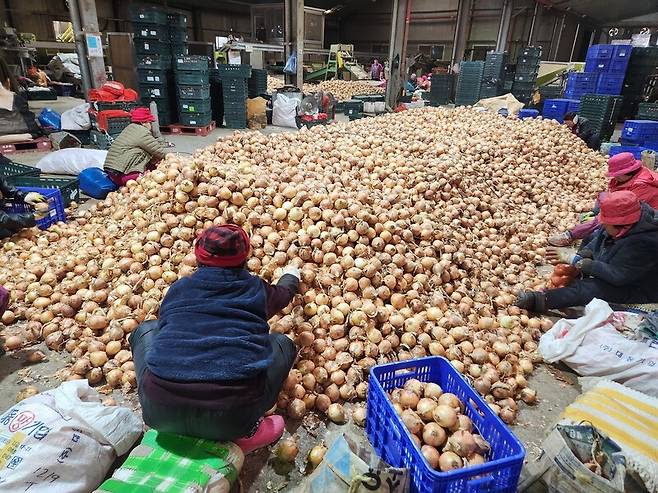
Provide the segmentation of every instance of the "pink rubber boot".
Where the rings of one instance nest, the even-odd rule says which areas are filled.
[[[284,420],[282,416],[276,415],[273,415],[263,418],[255,433],[252,436],[240,438],[233,441],[240,447],[245,455],[275,442],[283,435],[284,429]]]

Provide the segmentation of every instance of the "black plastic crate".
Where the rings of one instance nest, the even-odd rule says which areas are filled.
[[[187,15],[177,12],[171,12],[171,11],[167,13],[167,21],[169,25],[181,28],[187,28]]]
[[[164,40],[168,38],[169,34],[169,30],[167,26],[163,25],[153,24],[149,24],[134,22],[133,27],[134,39],[145,39]]]
[[[172,57],[187,56],[189,52],[188,45],[183,43],[184,44],[175,44],[173,43],[169,46],[171,46],[171,50]]]
[[[176,71],[175,76],[177,84],[182,85],[209,85],[209,75],[207,71]]]
[[[200,127],[208,125],[212,120],[212,115],[210,111],[206,113],[179,113],[179,121],[181,125],[188,126],[196,126]]]
[[[248,79],[251,75],[252,66],[247,64],[233,65],[226,64],[218,65],[218,73],[220,77],[225,78],[241,78]]]
[[[188,100],[182,99],[178,101],[179,113],[201,113],[203,114],[211,112],[211,102],[209,99],[203,100]]]
[[[158,115],[163,114],[167,114],[171,113],[171,103],[169,98],[161,97],[159,98],[150,98],[148,102],[155,102],[158,111]]]
[[[138,81],[140,84],[164,84],[168,83],[167,70],[162,70],[138,69]]]
[[[541,57],[542,49],[541,47],[537,47],[529,46],[519,50],[517,57],[518,58],[528,57],[532,56],[537,57]]]
[[[111,144],[112,140],[108,135],[102,132],[92,129],[90,132],[90,137],[91,145],[96,148],[102,150],[108,150]]]
[[[133,13],[132,18],[133,22],[153,24],[160,24],[164,25],[167,24],[167,13],[165,10],[158,8],[140,8]]]
[[[137,54],[148,55],[156,55],[165,54],[170,52],[170,48],[168,44],[164,42],[158,40],[148,39],[134,39],[135,50]]]
[[[179,98],[184,99],[205,99],[210,97],[210,88],[208,84],[204,85],[178,85],[177,90],[177,94]]]
[[[169,94],[168,88],[166,84],[158,84],[140,83],[140,94],[144,100],[144,98],[168,98]]]
[[[172,44],[184,44],[188,42],[188,34],[186,28],[170,28],[168,32],[168,37]]]
[[[174,62],[173,62],[175,70],[190,71],[208,71],[209,66],[209,62],[207,57],[203,56],[191,55],[182,55],[174,58]]]
[[[171,58],[160,55],[154,54],[144,54],[140,55],[138,54],[136,58],[137,64],[138,69],[165,70],[171,68]]]

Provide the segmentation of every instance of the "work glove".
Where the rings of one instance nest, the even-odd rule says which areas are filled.
[[[561,248],[552,248],[548,247],[546,251],[546,259],[551,263],[555,265],[560,263],[571,264],[574,259],[576,255],[572,252],[568,250]]]
[[[282,269],[282,276],[288,274],[292,275],[298,279],[300,281],[301,277],[300,269],[295,266],[291,264],[289,265],[288,265]]]
[[[585,275],[589,275],[588,276],[592,275],[593,269],[593,260],[589,258],[584,258],[580,260],[574,265]]]
[[[33,206],[38,203],[43,202],[45,202],[45,198],[40,194],[36,192],[30,192],[26,194],[24,201],[28,204]]]

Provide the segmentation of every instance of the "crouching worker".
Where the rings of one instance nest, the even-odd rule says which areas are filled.
[[[288,266],[276,286],[248,273],[245,267],[250,248],[250,241],[244,229],[232,224],[208,228],[200,235],[195,244],[198,271],[175,282],[169,289],[161,305],[159,320],[142,323],[130,337],[137,378],[139,398],[145,423],[158,430],[209,439],[234,441],[247,453],[279,440],[284,430],[283,417],[275,415],[262,418],[275,404],[281,387],[296,358],[297,350],[293,340],[281,334],[270,334],[267,320],[289,304],[299,288],[299,269]]]
[[[38,219],[44,216],[38,212],[6,212],[0,208],[0,239],[12,236],[19,231],[26,228],[35,227],[37,218]],[[35,207],[40,203],[44,203],[45,199],[42,195],[36,192],[23,192],[8,184],[4,178],[0,178],[0,200],[10,199],[17,202],[22,202]]]
[[[612,192],[627,190],[633,192],[641,201],[646,203],[654,209],[658,209],[658,175],[643,165],[642,161],[636,160],[633,154],[629,152],[625,152],[610,157],[608,161],[608,171],[607,175],[610,179],[607,191]],[[577,225],[570,230],[553,236],[548,239],[548,243],[553,246],[561,247],[570,245],[576,241],[589,237],[600,225],[598,214],[598,202],[595,207],[594,217],[588,221]]]
[[[536,312],[575,306],[585,306],[594,298],[617,304],[638,304],[658,302],[658,290],[656,286],[658,273],[658,213],[645,203],[641,203],[635,194],[629,191],[620,191],[604,194],[601,199],[600,208],[600,220],[603,227],[598,230],[592,240],[577,253],[571,261],[580,271],[582,277],[564,288],[546,290],[542,292],[529,291],[521,293],[515,305]],[[551,260],[569,260],[555,258]]]
[[[119,135],[110,146],[103,166],[110,179],[118,186],[124,186],[130,180],[134,180],[148,170],[153,170],[166,153],[165,141],[161,138],[157,139],[153,136],[152,124],[156,119],[148,108],[138,107],[131,111],[131,123]]]

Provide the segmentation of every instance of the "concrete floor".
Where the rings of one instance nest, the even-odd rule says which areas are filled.
[[[328,444],[340,433],[345,433],[359,441],[366,441],[364,430],[352,424],[340,426],[325,423],[315,415],[309,415],[299,422],[288,420],[286,436],[296,436],[300,445],[300,452],[294,467],[283,468],[274,460],[270,449],[265,449],[250,455],[247,459],[240,477],[245,492],[266,493],[292,490],[304,482],[306,456],[311,448],[321,442]],[[557,368],[551,365],[540,365],[530,379],[530,386],[538,391],[539,403],[531,408],[522,403],[517,423],[511,428],[527,448],[527,460],[538,457],[540,444],[565,407],[579,395],[580,391],[574,374],[564,368]],[[33,349],[41,349],[48,357],[46,361],[33,365],[27,364],[24,350],[0,357],[0,411],[11,405],[20,389],[32,384],[40,390],[51,389],[59,384],[56,372],[67,365],[70,359],[68,353],[50,352],[43,343]],[[217,138],[231,134],[234,130],[218,128],[206,137],[186,136],[165,136],[177,146],[171,152],[191,153],[200,148],[215,142]],[[81,102],[72,98],[59,98],[63,101],[30,104],[36,110],[46,105],[61,112]],[[139,412],[139,406],[135,394],[125,395],[114,391],[113,396],[117,403]],[[15,161],[27,164],[36,164],[46,153],[26,153],[11,156]],[[293,130],[268,126],[263,133],[272,133]]]

